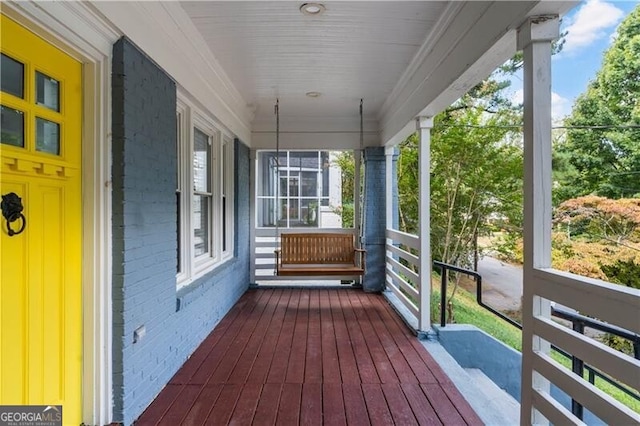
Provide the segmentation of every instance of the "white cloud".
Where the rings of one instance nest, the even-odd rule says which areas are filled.
[[[572,108],[572,102],[568,99],[563,97],[555,92],[552,92],[552,118],[554,122],[558,121],[562,119],[570,113]]]
[[[568,32],[563,50],[565,53],[574,53],[579,50],[590,45],[595,41],[606,37],[610,34],[607,30],[617,25],[624,16],[624,12],[611,3],[600,0],[589,0],[578,10],[569,24],[566,28]]]
[[[552,101],[552,119],[555,123],[561,120],[571,112],[572,102],[568,99],[563,97],[556,92],[552,92],[551,103]],[[523,88],[515,91],[510,100],[515,104],[519,104],[523,103]]]

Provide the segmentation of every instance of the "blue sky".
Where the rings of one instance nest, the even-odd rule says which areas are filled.
[[[601,65],[603,54],[610,45],[618,25],[634,8],[640,4],[640,0],[627,1],[589,0],[580,4],[564,16],[561,27],[561,31],[568,31],[565,44],[562,52],[554,56],[552,63],[552,87],[553,117],[557,120],[570,113],[574,101],[586,88],[590,80],[594,78]],[[511,90],[514,101],[522,102],[522,88],[521,75],[513,77]]]

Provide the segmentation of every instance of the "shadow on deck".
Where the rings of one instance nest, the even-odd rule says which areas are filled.
[[[387,424],[408,425],[412,424],[447,425],[482,424],[481,420],[432,358],[387,303],[383,296],[350,289],[255,289],[247,292],[192,355],[137,421],[137,425],[167,424],[259,424],[270,425],[305,424]]]

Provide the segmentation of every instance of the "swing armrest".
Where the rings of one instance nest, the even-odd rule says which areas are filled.
[[[274,252],[276,261],[276,265],[279,265],[280,254],[281,250],[279,249],[278,249],[274,250]]]
[[[365,267],[365,262],[366,254],[366,250],[357,248],[354,249],[354,251],[358,254],[359,254],[359,265],[364,271]]]

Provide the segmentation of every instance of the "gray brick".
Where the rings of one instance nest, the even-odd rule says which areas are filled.
[[[132,424],[247,288],[249,281],[249,149],[239,141],[235,140],[235,258],[176,293],[175,267],[176,263],[176,204],[175,199],[176,177],[175,136],[176,86],[168,76],[128,40],[123,38],[114,45],[112,74],[113,198],[113,351],[114,421]],[[140,342],[133,344],[133,331],[144,323],[147,333]],[[176,313],[176,298],[180,298],[182,308]]]
[[[363,211],[364,217],[364,229],[363,244],[366,251],[366,271],[363,280],[363,289],[368,292],[379,292],[385,289],[385,251],[386,209],[385,172],[386,168],[384,148],[380,147],[365,148],[364,156],[365,168],[364,201]]]

